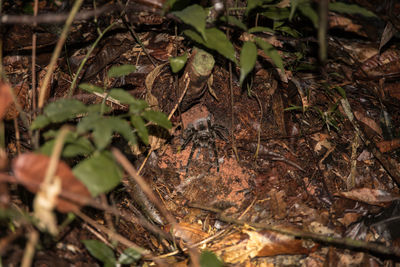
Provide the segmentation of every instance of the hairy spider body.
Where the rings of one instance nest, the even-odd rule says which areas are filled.
[[[206,118],[201,118],[188,125],[187,129],[185,129],[184,133],[186,137],[185,138],[182,147],[182,151],[192,141],[192,146],[191,150],[186,167],[186,173],[187,173],[195,151],[199,147],[199,153],[202,148],[207,148],[209,152],[210,158],[214,155],[215,164],[217,168],[217,172],[219,172],[219,168],[218,155],[216,146],[215,142],[218,136],[221,140],[227,141],[227,138],[223,135],[223,131],[224,132],[228,133],[228,131],[224,126],[217,124],[211,124],[211,116],[207,116]]]

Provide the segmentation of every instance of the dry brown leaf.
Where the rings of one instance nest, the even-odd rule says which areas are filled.
[[[390,84],[385,84],[384,89],[385,93],[388,99],[389,98],[394,98],[398,100],[400,100],[400,83],[388,83]]]
[[[339,28],[345,31],[354,33],[361,36],[365,37],[369,37],[368,36],[362,29],[363,28],[361,25],[353,23],[351,19],[345,17],[337,14],[333,14],[335,15],[330,15],[329,18],[328,22],[329,24],[329,28]]]
[[[3,119],[6,114],[7,109],[11,104],[13,102],[12,97],[10,91],[11,89],[9,84],[4,82],[0,81],[0,120]]]
[[[350,199],[357,201],[363,202],[372,205],[382,206],[386,206],[389,204],[393,201],[400,198],[400,196],[391,194],[391,193],[381,190],[377,189],[363,188],[358,188],[360,189],[356,189],[346,192],[340,192],[334,195]]]
[[[384,153],[392,151],[397,149],[400,148],[400,138],[395,139],[386,141],[382,141],[376,144],[380,151],[380,152]]]
[[[14,87],[13,91],[18,102],[21,107],[23,111],[27,104],[27,99],[29,87],[29,84],[26,82],[22,82],[15,86]],[[19,113],[14,103],[12,103],[9,107],[6,112],[5,118],[6,120],[10,120],[16,118],[19,114]]]
[[[362,112],[354,111],[354,115],[358,121],[362,122],[364,124],[373,130],[380,135],[382,135],[382,130],[380,126],[372,119],[364,115]]]
[[[43,181],[50,161],[49,157],[44,155],[31,153],[25,153],[14,159],[12,166],[16,179],[30,191],[35,194],[38,191],[40,186]],[[69,166],[62,161],[60,161],[55,175],[61,179],[61,194],[71,196],[77,200],[82,199],[79,203],[70,201],[63,198],[58,198],[57,205],[57,210],[64,213],[74,211],[80,208],[81,205],[84,205],[85,201],[91,197],[90,193],[84,184],[74,176]]]
[[[365,77],[365,73],[370,79],[377,79],[375,78],[395,76],[400,72],[400,51],[397,49],[389,49],[380,54],[378,54],[365,61],[361,67],[361,69],[354,74],[358,77]]]
[[[202,230],[200,225],[196,224],[190,224],[181,222],[175,226],[172,231],[173,236],[174,236],[183,240],[186,242],[195,243],[199,242],[207,238],[208,238],[209,235]],[[169,226],[164,229],[169,230],[170,226]]]
[[[242,233],[235,233],[225,237],[225,238],[211,247],[212,250],[223,259],[225,263],[240,264],[245,262],[255,257],[260,257],[282,255],[287,255],[308,254],[314,251],[317,247],[314,243],[310,248],[301,240],[295,239],[291,237],[274,232],[265,230],[260,231],[244,230]]]

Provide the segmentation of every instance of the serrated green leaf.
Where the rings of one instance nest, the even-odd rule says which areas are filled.
[[[247,26],[240,20],[234,16],[230,16],[226,17],[227,16],[222,16],[220,19],[221,21],[226,22],[229,24],[233,25],[243,30],[243,31],[247,31]]]
[[[98,114],[90,114],[90,115],[82,119],[77,126],[77,133],[82,134],[92,130],[93,132],[93,138],[96,145],[97,149],[101,150],[105,148],[111,141],[113,132],[117,132],[121,134],[125,139],[133,144],[136,144],[136,139],[128,122],[124,120],[117,117],[103,117]]]
[[[208,37],[206,35],[205,30],[207,14],[203,7],[199,5],[195,4],[195,5],[188,6],[188,7],[181,11],[176,11],[171,13],[173,14],[179,18],[185,23],[195,28],[202,36],[205,41]]]
[[[136,144],[137,142],[135,135],[133,133],[133,129],[132,129],[127,121],[118,118],[112,117],[114,118],[107,118],[109,119],[108,122],[111,127],[113,127],[114,131],[119,133],[120,134],[128,141],[132,144]]]
[[[334,3],[329,3],[329,10],[332,11],[340,13],[349,14],[359,14],[366,17],[376,17],[376,15],[372,12],[364,8],[354,4],[349,4],[341,2],[332,2]]]
[[[92,84],[86,83],[82,83],[81,85],[80,83],[78,87],[83,90],[87,91],[91,93],[95,93],[94,92],[102,94],[104,91],[104,89],[98,86]]]
[[[65,138],[65,142],[62,153],[62,156],[66,158],[75,157],[80,155],[87,156],[93,152],[94,152],[94,148],[90,142],[87,138],[78,136],[76,132],[69,132]],[[40,152],[49,156],[51,155],[55,143],[55,139],[48,141],[40,147]],[[58,131],[49,131],[44,134],[45,138],[54,137],[58,134]]]
[[[78,114],[86,113],[87,111],[87,107],[81,102],[77,100],[73,99],[62,99],[55,102],[53,102],[47,105],[44,109],[44,114],[48,117],[50,121],[56,123],[66,121],[66,120],[75,118]]]
[[[136,66],[127,64],[126,65],[116,66],[112,66],[109,70],[107,74],[109,78],[116,77],[121,77],[129,74],[135,71],[136,71]]]
[[[137,261],[141,258],[141,254],[136,250],[133,248],[126,248],[120,256],[118,260],[118,263],[123,264],[131,264]]]
[[[147,101],[141,100],[136,99],[135,103],[130,104],[130,113],[134,114],[138,114],[146,108],[148,107]]]
[[[255,65],[257,58],[257,49],[256,45],[252,42],[245,42],[242,48],[240,56],[240,68],[241,72],[240,77],[240,84],[241,86],[246,76],[251,72]]]
[[[255,40],[258,46],[262,49],[263,49],[264,53],[271,58],[275,65],[281,69],[283,72],[284,70],[283,62],[277,50],[270,44],[259,38],[255,38]]]
[[[102,112],[104,114],[108,113],[112,111],[112,108],[106,105],[102,104],[94,104],[87,106],[87,112],[90,113],[98,113]]]
[[[305,3],[303,4],[299,4],[298,7],[299,11],[306,17],[311,20],[315,29],[319,28],[318,27],[318,15],[316,11],[312,8],[310,3]]]
[[[264,27],[259,26],[251,28],[247,31],[250,33],[265,32],[274,33],[276,32],[272,29],[268,27]]]
[[[216,51],[228,59],[236,63],[235,52],[234,48],[232,44],[228,39],[224,33],[216,28],[206,29],[207,43],[195,32],[190,30],[185,30],[183,33],[193,40],[211,49]]]
[[[97,121],[95,125],[93,125],[94,129],[93,130],[93,135],[94,141],[100,150],[105,148],[111,141],[113,132],[117,132],[121,134],[124,138],[133,144],[136,144],[136,139],[128,122],[119,118],[113,117],[108,117]]]
[[[180,71],[185,65],[187,61],[187,53],[185,53],[181,56],[175,57],[170,57],[169,60],[170,65],[173,72],[176,73]]]
[[[134,115],[132,116],[131,117],[131,121],[133,125],[136,129],[139,136],[143,142],[143,143],[147,145],[149,143],[148,132],[148,131],[143,120],[140,116]]]
[[[116,259],[113,250],[103,243],[97,240],[83,240],[82,242],[85,246],[86,248],[92,256],[104,263],[104,266],[115,266],[116,264]]]
[[[35,119],[32,123],[30,127],[31,130],[34,130],[43,128],[51,123],[50,119],[46,116],[44,115],[40,115],[35,118]]]
[[[110,153],[106,151],[102,152],[94,155],[82,161],[76,165],[73,169],[73,173],[79,180],[83,182],[90,192],[94,197],[102,193],[106,193],[113,189],[114,187],[118,185],[122,177],[122,172],[119,167],[115,162]]]
[[[81,120],[80,121],[77,126],[77,132],[78,134],[82,134],[86,133],[94,128],[94,126],[98,120],[103,119],[101,118],[103,117],[96,113],[92,113],[85,117]]]
[[[126,91],[122,89],[116,88],[110,89],[109,96],[119,101],[123,104],[128,104],[135,103],[136,101],[136,99]]]
[[[203,267],[222,267],[223,265],[223,264],[214,253],[206,250],[203,250],[200,257],[200,266]]]
[[[166,129],[170,129],[172,126],[171,122],[169,121],[167,116],[163,113],[158,111],[151,110],[147,110],[143,112],[143,117],[147,118],[146,119],[146,120],[151,121],[162,127]]]

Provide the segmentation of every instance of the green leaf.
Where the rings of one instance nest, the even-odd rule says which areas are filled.
[[[274,7],[270,7],[269,9],[264,12],[260,13],[264,16],[270,19],[275,20],[284,20],[289,18],[290,14],[290,12],[288,8],[282,8]]]
[[[229,24],[233,25],[243,30],[243,31],[247,31],[247,27],[242,21],[238,19],[234,16],[230,16],[226,17],[227,16],[222,16],[220,19],[221,21],[226,22]]]
[[[98,120],[103,119],[101,118],[103,117],[96,113],[92,113],[85,117],[81,120],[80,121],[77,126],[77,133],[80,134],[84,134],[93,129],[95,124],[96,124]]]
[[[93,104],[88,106],[87,107],[87,111],[89,114],[92,113],[98,113],[103,112],[103,114],[106,114],[112,111],[112,108],[106,105],[102,104]]]
[[[98,259],[99,260],[104,263],[104,266],[115,266],[116,264],[116,259],[113,250],[103,243],[97,240],[83,240],[82,242],[91,255]]]
[[[247,31],[250,33],[265,32],[274,33],[276,32],[272,29],[268,27],[262,27],[259,26],[251,28]]]
[[[255,38],[255,40],[258,46],[264,51],[266,55],[270,57],[276,66],[279,67],[283,72],[284,70],[283,62],[277,50],[270,44],[259,38]]]
[[[136,250],[133,248],[126,248],[120,256],[118,260],[118,263],[123,264],[131,264],[137,261],[141,258],[141,254]]]
[[[170,65],[173,72],[176,73],[180,71],[185,65],[187,61],[187,53],[185,53],[181,56],[175,57],[170,57],[169,60]]]
[[[112,66],[109,70],[107,74],[109,78],[116,77],[121,77],[129,74],[135,71],[136,71],[136,66],[127,64],[126,65],[116,66]]]
[[[214,253],[206,250],[205,250],[201,253],[200,260],[200,266],[203,267],[222,267],[223,265],[223,264]]]
[[[104,89],[98,86],[92,84],[86,83],[82,83],[81,85],[80,83],[78,87],[83,90],[87,91],[91,93],[96,93],[94,92],[102,94],[104,93]]]
[[[247,16],[250,11],[257,7],[262,5],[263,1],[261,0],[248,0],[247,3],[247,5],[245,15]]]
[[[301,106],[295,106],[291,105],[293,106],[284,109],[284,111],[301,110],[303,110],[303,107]]]
[[[137,114],[144,110],[144,109],[148,107],[147,101],[141,100],[136,99],[135,103],[130,104],[130,113]]]
[[[90,192],[94,197],[102,193],[106,193],[113,189],[114,187],[118,185],[122,176],[122,172],[119,167],[115,162],[110,153],[106,151],[102,152],[94,155],[82,161],[76,165],[73,169],[73,173],[79,180],[83,182]]]
[[[75,133],[69,132],[65,139],[65,144],[63,148],[62,155],[63,157],[68,158],[74,157],[82,155],[83,156],[87,156],[94,152],[94,148],[88,139],[84,137],[80,137]],[[55,143],[55,139],[48,141],[40,147],[40,152],[49,156],[51,155]]]
[[[147,145],[149,142],[148,135],[148,131],[143,120],[140,116],[134,115],[132,116],[131,117],[131,121],[133,125],[136,129],[139,136],[144,143],[145,144]]]
[[[110,89],[109,96],[119,101],[123,104],[131,104],[136,102],[136,99],[126,91],[122,89],[116,88]]]
[[[30,127],[32,131],[33,130],[40,129],[45,127],[46,126],[51,123],[50,119],[46,116],[44,115],[40,115],[36,117],[36,118],[32,123]]]
[[[291,36],[296,37],[294,38],[299,38],[300,34],[300,33],[295,30],[294,28],[286,26],[281,26],[275,29],[278,31],[280,31],[286,33]]]
[[[313,24],[315,29],[319,28],[318,27],[318,15],[316,11],[312,8],[310,3],[304,3],[306,4],[302,4],[298,5],[298,8],[301,13],[312,21]]]
[[[92,114],[84,118],[80,121],[77,127],[77,133],[82,134],[87,132],[93,129],[93,138],[96,145],[97,149],[101,150],[105,148],[111,141],[113,132],[117,132],[121,134],[124,138],[133,144],[136,144],[136,139],[128,122],[122,119],[115,117],[103,117],[97,114]]]
[[[166,129],[170,129],[172,126],[171,122],[170,122],[165,114],[161,112],[152,110],[148,110],[143,112],[143,116],[147,119],[145,120],[151,121],[162,127]]]
[[[332,2],[334,3],[329,3],[329,10],[332,11],[340,13],[351,14],[359,14],[366,17],[376,17],[376,15],[372,12],[364,8],[357,5],[344,3],[342,2]]]
[[[185,30],[183,33],[196,42],[201,44],[211,49],[216,51],[228,59],[236,63],[235,52],[234,48],[232,44],[228,39],[224,33],[216,28],[206,29],[207,43],[195,32],[190,30]]]
[[[346,93],[344,89],[343,88],[339,86],[336,86],[334,87],[344,99],[347,99]]]
[[[195,4],[188,7],[181,11],[176,11],[171,13],[173,14],[179,18],[185,23],[195,28],[202,36],[204,40],[207,40],[208,36],[207,38],[205,31],[206,21],[207,15],[205,10],[199,5]]]
[[[44,109],[44,114],[48,117],[50,121],[56,123],[65,121],[69,119],[75,118],[78,114],[86,113],[87,109],[85,105],[81,102],[77,100],[71,99],[62,99],[55,102],[53,102],[47,105]]]
[[[240,56],[240,68],[241,72],[240,77],[240,84],[241,86],[246,76],[251,72],[255,65],[257,57],[257,49],[256,45],[252,42],[245,42],[242,48]]]

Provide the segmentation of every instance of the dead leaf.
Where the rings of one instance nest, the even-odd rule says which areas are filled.
[[[394,195],[388,192],[381,190],[377,189],[363,188],[358,188],[360,189],[356,189],[346,192],[340,192],[334,195],[366,203],[372,205],[382,206],[386,206],[392,202],[393,201],[400,198],[398,195]]]
[[[212,250],[223,259],[225,263],[240,264],[256,257],[260,257],[282,255],[287,255],[308,254],[314,251],[317,247],[317,245],[313,244],[309,246],[303,241],[284,235],[270,231],[264,230],[260,231],[244,230],[240,233],[234,233],[227,236],[219,242],[214,244],[210,249]]]
[[[354,115],[356,118],[358,120],[376,132],[377,134],[382,135],[382,130],[380,126],[372,119],[364,115],[362,112],[354,111]]]
[[[22,111],[27,105],[27,99],[29,87],[29,84],[26,82],[22,82],[13,87],[13,91],[18,102],[21,107]],[[12,103],[8,108],[6,112],[5,119],[7,120],[11,120],[15,118],[19,115],[19,113],[14,103]]]
[[[172,231],[173,236],[174,236],[183,240],[186,242],[196,243],[201,241],[210,236],[202,230],[200,225],[196,224],[190,224],[181,222],[175,226]],[[166,227],[167,231],[171,227]]]
[[[12,166],[16,179],[30,191],[34,193],[38,192],[40,186],[43,181],[50,161],[49,157],[44,155],[31,153],[25,153],[14,159]],[[74,176],[69,166],[62,161],[60,161],[55,175],[61,179],[61,195],[66,195],[74,197],[74,202],[62,198],[58,198],[57,205],[57,210],[64,213],[74,211],[80,208],[80,206],[84,205],[87,199],[91,197],[90,193],[83,183]]]
[[[364,78],[366,74],[369,79],[375,79],[383,77],[392,77],[390,76],[396,77],[400,72],[400,51],[397,49],[388,49],[381,54],[377,54],[364,62],[361,67],[355,74],[356,77]]]
[[[8,108],[11,104],[13,102],[11,93],[10,92],[11,88],[9,84],[4,82],[0,81],[0,120],[3,119],[6,114],[6,112]]]
[[[392,39],[393,36],[398,32],[396,28],[394,26],[390,21],[388,21],[382,34],[380,42],[379,51],[380,51],[383,46]]]
[[[400,138],[395,139],[386,141],[382,141],[376,144],[380,151],[380,152],[384,153],[392,151],[397,149],[400,148]]]
[[[335,13],[334,15],[330,15],[329,18],[328,22],[329,24],[329,28],[338,28],[348,32],[351,32],[364,37],[368,37],[367,33],[364,31],[362,26],[358,24],[353,23],[351,19],[345,17]]]

